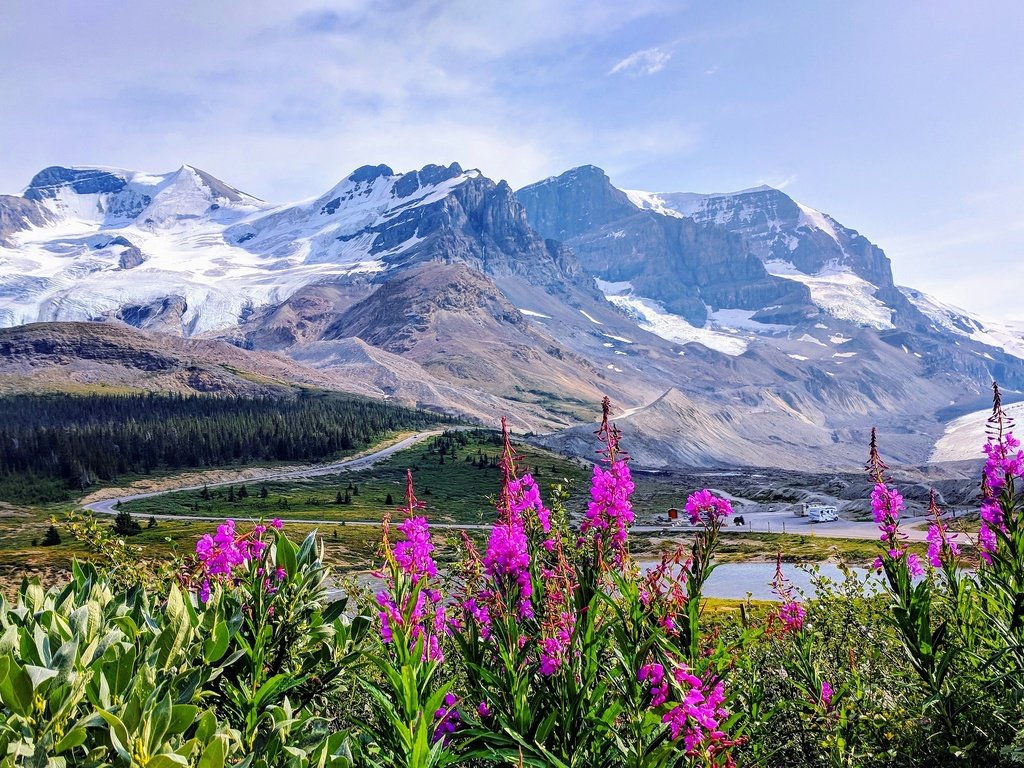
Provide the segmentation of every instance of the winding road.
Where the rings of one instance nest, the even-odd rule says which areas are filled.
[[[168,493],[226,486],[244,482],[259,482],[298,478],[308,478],[333,474],[343,471],[352,471],[365,469],[411,446],[435,436],[442,434],[442,430],[430,430],[417,433],[379,450],[363,455],[340,461],[318,466],[272,473],[256,478],[239,478],[214,483],[191,485],[117,497],[93,502],[83,505],[85,509],[97,514],[113,515],[117,513],[115,505],[119,503],[154,497]],[[187,515],[156,515],[157,519],[176,520],[222,520],[222,517],[207,517]],[[306,522],[316,524],[333,523],[337,525],[338,521],[296,520],[292,522]]]
[[[878,528],[872,521],[854,521],[842,519],[833,522],[813,524],[806,518],[797,518],[786,512],[757,511],[759,506],[735,497],[737,512],[745,517],[747,526],[726,526],[722,531],[729,534],[756,533],[786,533],[817,536],[824,538],[878,539]],[[386,447],[360,456],[323,465],[273,473],[258,478],[259,482],[298,478],[307,478],[365,469],[411,446],[440,434],[442,430],[430,430],[417,433]],[[168,493],[200,489],[204,487],[220,487],[257,480],[240,476],[235,479],[215,483],[191,485],[112,498],[89,503],[83,506],[95,514],[116,515],[118,503],[153,497]],[[684,523],[675,525],[637,524],[630,528],[636,532],[671,534],[684,534],[695,529]],[[490,529],[489,524],[431,522],[431,527],[439,529],[473,530]],[[191,515],[158,514],[156,519],[169,520],[221,522],[223,517]],[[926,518],[907,518],[903,529],[910,540],[925,541],[926,531],[909,526]],[[314,525],[338,525],[341,521],[334,519],[285,518],[284,522]],[[345,526],[380,527],[380,520],[346,521]]]

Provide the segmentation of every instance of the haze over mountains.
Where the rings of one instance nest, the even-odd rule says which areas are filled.
[[[8,387],[108,381],[129,388],[179,388],[229,392],[237,387],[328,386],[491,420],[508,411],[520,428],[546,432],[549,444],[589,454],[592,416],[605,393],[627,414],[621,420],[637,462],[650,466],[718,464],[852,466],[861,463],[868,429],[878,423],[888,455],[901,462],[924,463],[948,419],[983,405],[993,377],[1011,391],[1024,387],[1024,333],[1008,324],[988,323],[893,281],[889,258],[862,234],[768,186],[730,194],[656,193],[617,189],[599,168],[583,166],[518,190],[452,163],[400,174],[383,165],[361,167],[320,196],[294,204],[270,205],[190,166],[162,175],[101,168],[48,168],[36,175],[21,196],[0,196],[0,326],[0,370]],[[157,368],[138,348],[166,358]]]

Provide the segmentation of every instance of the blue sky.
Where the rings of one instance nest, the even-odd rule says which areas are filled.
[[[386,163],[399,170],[455,160],[518,186],[587,162],[603,167],[619,187],[664,191],[724,191],[769,183],[865,234],[891,256],[897,280],[987,316],[1024,318],[1019,295],[1024,269],[1024,4],[1016,2],[674,2],[663,0],[551,0],[439,2],[263,0],[167,3],[144,0],[133,3],[12,0],[0,29],[0,148],[0,192],[19,192],[35,172],[48,165],[101,164],[160,172],[192,163],[261,198],[283,201],[318,195],[360,164]]]

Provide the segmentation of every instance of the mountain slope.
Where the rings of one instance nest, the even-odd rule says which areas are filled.
[[[888,257],[859,233],[769,187],[729,194],[650,193],[616,189],[602,170],[587,165],[514,192],[509,186],[452,163],[398,174],[385,165],[362,166],[319,196],[293,204],[269,205],[189,166],[160,176],[112,169],[50,168],[36,175],[22,196],[0,197],[0,325],[40,319],[108,320],[146,330],[144,334],[109,324],[42,327],[66,342],[31,363],[32,344],[12,352],[1,377],[22,387],[33,373],[48,386],[58,386],[63,375],[83,384],[181,389],[308,385],[389,398],[494,423],[507,412],[523,430],[555,431],[592,418],[604,394],[633,413],[625,420],[637,431],[636,456],[649,465],[684,462],[858,465],[871,423],[898,425],[886,434],[887,454],[904,461],[924,461],[946,418],[975,405],[994,375],[1010,388],[1024,388],[1024,360],[990,344],[1010,335],[893,285]],[[590,425],[545,439],[584,450],[576,435],[589,439]],[[111,351],[97,340],[109,327],[124,335]],[[167,368],[147,369],[163,351]]]

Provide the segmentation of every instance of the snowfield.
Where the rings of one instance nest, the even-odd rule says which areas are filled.
[[[279,303],[307,285],[353,275],[371,275],[387,268],[387,262],[422,241],[414,234],[389,249],[374,248],[382,229],[408,209],[441,200],[460,184],[480,174],[469,170],[439,183],[421,186],[402,197],[395,191],[403,176],[383,173],[372,178],[354,173],[319,198],[276,207],[233,189],[189,165],[169,174],[151,174],[112,169],[73,169],[123,180],[124,186],[116,191],[81,194],[66,185],[43,189],[41,202],[52,213],[55,223],[13,234],[11,247],[0,247],[0,325],[14,325],[37,321],[105,319],[127,306],[143,308],[168,297],[180,297],[186,308],[181,319],[183,333],[191,335],[233,326],[256,307]]]

